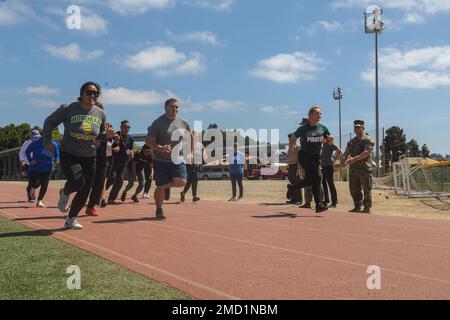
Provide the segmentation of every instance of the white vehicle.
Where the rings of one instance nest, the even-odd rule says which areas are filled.
[[[211,169],[204,169],[199,171],[198,174],[198,179],[203,180],[226,180],[230,179],[230,175],[228,169],[218,168],[213,168]]]

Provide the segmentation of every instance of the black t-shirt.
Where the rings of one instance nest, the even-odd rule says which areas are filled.
[[[138,152],[134,155],[134,160],[136,164],[136,170],[139,171],[140,171],[146,167],[150,166],[152,163],[153,162],[152,155],[150,154],[147,156],[146,157],[142,151]]]
[[[129,161],[129,156],[128,158],[127,152],[131,152],[133,149],[134,141],[130,135],[123,136],[121,136],[120,131],[116,133],[120,135],[120,140],[118,144],[120,151],[118,152],[113,152],[113,158],[116,163],[125,163]],[[113,147],[117,146],[114,142]]]

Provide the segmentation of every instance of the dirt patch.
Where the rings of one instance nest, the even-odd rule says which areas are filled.
[[[411,199],[400,195],[396,195],[394,191],[390,190],[380,190],[376,189],[372,191],[373,203],[373,214],[380,215],[411,217],[433,219],[441,219],[450,220],[450,198],[427,198]],[[275,180],[270,180],[266,181],[244,181],[244,203],[255,203],[273,206],[292,206],[285,203],[286,185],[287,181]],[[199,181],[199,187],[198,194],[200,198],[207,200],[228,200],[231,196],[231,185],[230,181]],[[336,183],[338,195],[338,208],[329,210],[341,211],[347,211],[353,208],[353,202],[349,193],[348,183]],[[172,190],[172,199],[179,199],[181,189]],[[59,187],[63,185],[64,181],[51,181],[51,186],[55,187]],[[191,201],[191,194],[190,190],[186,196],[186,201]],[[25,184],[24,182],[0,182],[2,183]],[[151,194],[154,189],[154,184],[152,184]],[[52,192],[51,188],[48,192]]]

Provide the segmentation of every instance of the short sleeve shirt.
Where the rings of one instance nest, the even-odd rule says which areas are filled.
[[[172,120],[168,119],[165,115],[163,115],[155,120],[149,128],[147,137],[156,139],[156,143],[159,145],[171,145],[172,150],[181,142],[178,140],[172,142],[172,135],[175,134],[179,137],[183,132],[188,131],[190,132],[191,130],[187,121],[182,118],[177,116],[176,118]],[[154,150],[153,160],[165,162],[172,162],[171,158],[171,154],[165,154]]]
[[[312,155],[320,155],[324,138],[330,135],[329,131],[326,127],[321,124],[316,124],[318,125],[314,127],[309,124],[301,126],[296,130],[294,134],[296,138],[300,138],[301,147],[301,151],[305,152]]]
[[[245,156],[243,153],[239,152],[236,153],[232,152],[228,154],[227,161],[229,164],[229,170],[230,174],[243,174],[244,172]]]
[[[150,166],[152,163],[152,155],[150,154],[147,156],[146,157],[142,151],[139,152],[134,155],[134,160],[136,163],[136,170],[139,171],[140,171],[146,167]]]
[[[327,144],[329,143],[324,143],[322,149],[322,159],[321,157],[322,162],[322,166],[331,166],[333,165],[332,156],[335,150],[336,151],[337,150],[337,146],[333,144],[333,145]]]

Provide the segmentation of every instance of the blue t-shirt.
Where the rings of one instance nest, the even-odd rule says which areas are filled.
[[[233,152],[228,155],[227,163],[228,161],[229,165],[229,170],[230,174],[244,174],[245,155],[240,152],[235,153]]]
[[[36,141],[35,141],[30,144],[25,152],[27,158],[30,163],[29,172],[52,172],[54,168],[53,155],[45,149],[42,138]],[[52,142],[55,152],[55,157],[56,161],[60,161],[59,154],[59,149],[58,145],[54,142]],[[36,161],[35,165],[31,165],[32,161]]]

